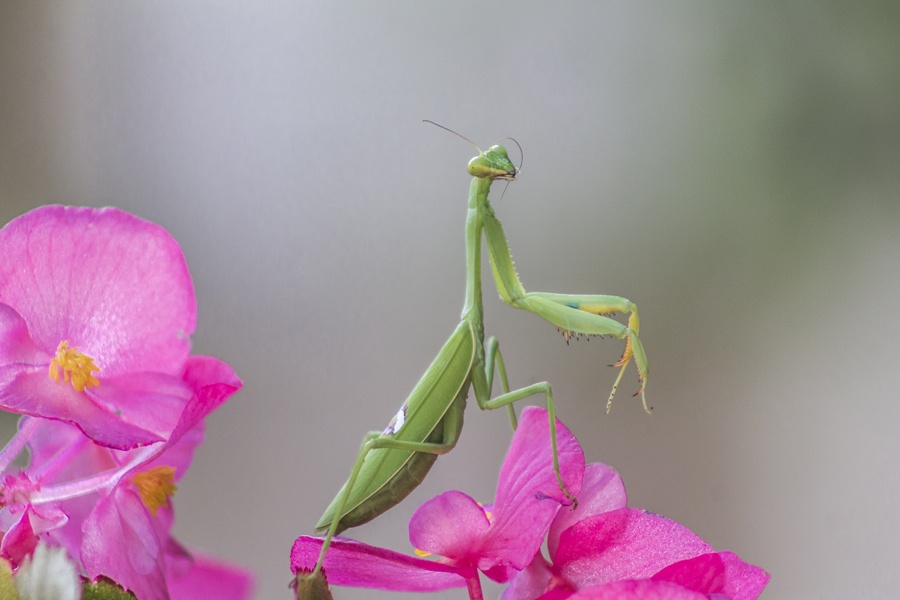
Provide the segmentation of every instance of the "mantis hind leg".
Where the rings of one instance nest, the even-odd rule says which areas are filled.
[[[550,383],[545,381],[533,384],[516,390],[510,391],[504,363],[499,348],[499,341],[492,337],[487,341],[484,380],[473,376],[473,387],[479,408],[486,410],[507,407],[513,428],[517,428],[517,420],[513,404],[517,401],[544,393],[549,423],[554,472],[561,490],[572,503],[573,508],[577,506],[577,498],[569,491],[562,478],[559,464],[555,409]],[[500,376],[503,393],[494,398],[490,397],[495,367]]]

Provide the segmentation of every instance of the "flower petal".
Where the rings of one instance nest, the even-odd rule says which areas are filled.
[[[83,525],[84,534],[81,551],[82,562],[90,580],[104,574],[143,600],[169,600],[164,572],[164,561],[162,541],[152,518],[136,493],[118,485],[109,496],[101,496],[92,512]]]
[[[435,497],[421,505],[410,519],[409,528],[410,541],[415,548],[457,561],[463,561],[471,557],[478,551],[482,538],[489,528],[490,523],[483,508],[471,497],[459,491],[451,490]]]
[[[520,570],[528,565],[537,552],[551,523],[561,506],[571,504],[560,488],[554,469],[548,415],[545,409],[531,406],[524,409],[499,477],[496,499],[492,510],[491,527],[482,544],[481,553],[483,557],[478,564],[479,570],[486,571],[497,565],[508,565]],[[584,454],[578,442],[565,425],[556,420],[557,443],[560,473],[569,491],[577,495],[581,488],[584,466]]]
[[[188,402],[193,397],[193,390],[179,376],[152,372],[136,372],[124,376],[103,378],[100,385],[84,392],[92,399],[116,414],[125,422],[137,425],[156,434],[162,439],[167,439],[171,434]]]
[[[670,582],[643,580],[623,580],[609,583],[585,589],[569,596],[569,600],[620,600],[624,598],[631,600],[708,600],[705,595],[679,586]],[[551,592],[541,600],[547,600],[559,598],[561,596],[550,596]]]
[[[6,529],[0,542],[0,556],[9,561],[14,565],[18,565],[30,554],[35,550],[38,542],[38,537],[32,526],[30,517],[33,510],[29,505],[20,514],[19,519],[15,521]],[[7,518],[12,515],[3,515]]]
[[[324,569],[329,584],[398,591],[428,592],[467,586],[464,576],[455,568],[438,562],[420,559],[344,538],[334,538],[325,556]],[[291,552],[291,568],[295,574],[312,571],[318,558],[323,542],[322,538],[301,536],[295,542]]]
[[[247,570],[210,557],[194,554],[188,572],[175,576],[170,572],[168,579],[169,590],[172,600],[196,600],[202,598],[208,598],[218,600],[244,600],[250,598],[253,590],[253,577]]]
[[[627,496],[623,482],[616,471],[611,467],[602,463],[590,463],[585,468],[585,474],[581,489],[578,495],[578,506],[573,510],[562,510],[558,512],[550,528],[548,535],[548,549],[550,556],[555,556],[560,534],[573,524],[588,517],[626,507],[627,503]]]
[[[171,436],[176,439],[181,435],[191,429],[202,419],[219,407],[233,394],[242,388],[243,384],[234,371],[227,363],[216,358],[207,356],[190,356],[186,361],[182,379],[193,391],[195,397],[180,416],[177,430]]]
[[[667,518],[637,509],[624,508],[584,519],[562,533],[557,551],[553,558],[555,573],[579,589],[595,585],[619,580],[648,578],[672,563],[710,552],[712,548],[687,528]]]
[[[49,363],[52,358],[51,354],[43,350],[36,345],[29,334],[27,323],[15,309],[7,304],[0,302],[0,366],[5,367],[12,364],[24,366],[45,365],[49,368]]]
[[[46,485],[57,482],[58,471],[64,466],[64,475],[67,480],[85,477],[117,466],[107,449],[91,443],[76,426],[61,421],[32,417],[22,417],[19,422],[19,429],[32,429],[27,444],[30,459],[28,473]]]
[[[194,450],[204,439],[204,418],[223,403],[243,385],[230,366],[216,358],[203,356],[190,356],[186,362],[183,383],[193,391],[190,399],[179,416],[177,424],[166,441],[141,451],[140,456],[136,453],[125,453],[119,455],[120,464],[124,464],[137,457],[125,475],[153,464],[172,466],[181,471],[175,478],[179,480],[191,462]]]
[[[731,552],[724,551],[719,553],[725,564],[726,574],[726,583],[722,592],[732,600],[752,600],[756,598],[762,593],[769,581],[770,575],[762,568],[744,561],[737,555]]]
[[[104,376],[144,371],[177,374],[189,352],[191,335],[196,327],[196,304],[193,287],[184,256],[177,242],[161,227],[115,208],[100,209],[56,206],[44,206],[18,217],[0,230],[0,301],[10,305],[24,318],[37,345],[48,352],[53,352],[61,340],[66,340],[97,360]]]
[[[68,385],[62,385],[50,379],[46,370],[15,365],[0,369],[0,407],[16,413],[59,420],[77,426],[89,437],[101,445],[121,449],[127,449],[160,441],[161,436],[140,426],[126,421],[105,403],[97,401],[89,391],[78,392]]]
[[[552,577],[552,568],[541,553],[538,553],[527,567],[514,576],[502,594],[502,600],[533,600],[541,596],[548,587]]]
[[[764,570],[741,560],[738,556],[730,552],[718,552],[705,554],[677,562],[663,569],[653,576],[652,580],[668,581],[676,583],[682,586],[708,595],[717,594],[725,596],[731,600],[756,600],[767,584],[770,577]]]

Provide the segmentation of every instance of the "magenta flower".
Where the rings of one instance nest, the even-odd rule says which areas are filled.
[[[471,598],[481,598],[478,571],[499,582],[505,582],[516,572],[526,567],[538,552],[550,523],[561,507],[572,504],[561,491],[553,469],[547,410],[529,406],[523,412],[501,471],[495,503],[486,508],[461,492],[451,491],[437,496],[420,507],[410,520],[410,540],[417,549],[441,557],[433,561],[422,560],[349,540],[336,539],[326,554],[324,570],[331,584],[401,591],[434,591],[467,585]],[[579,493],[584,467],[583,452],[572,434],[561,422],[556,421],[560,471],[568,489],[575,494]],[[312,572],[323,541],[319,538],[302,536],[295,543],[290,556],[294,574]]]
[[[683,525],[643,510],[626,508],[626,491],[616,471],[600,462],[583,466],[581,450],[569,432],[558,422],[561,466],[564,446],[567,457],[565,471],[566,481],[581,479],[578,508],[557,510],[564,499],[547,464],[550,455],[545,410],[527,408],[501,473],[496,505],[483,508],[461,492],[446,492],[422,505],[410,521],[410,538],[415,547],[442,556],[438,561],[424,561],[347,540],[336,540],[326,556],[324,573],[333,584],[406,591],[435,591],[468,584],[470,598],[481,598],[478,570],[499,582],[511,581],[503,596],[504,600],[607,600],[627,598],[646,600],[681,600],[709,598],[745,600],[756,599],[770,579],[766,572],[729,552],[717,552]],[[303,536],[295,542],[291,561],[295,573],[312,571],[322,540]],[[538,550],[546,534],[549,562]],[[531,488],[531,481],[540,481],[539,488]]]
[[[94,508],[82,525],[84,535],[81,547],[81,558],[88,576],[93,580],[102,575],[135,592],[140,600],[168,600],[168,579],[173,573],[169,565],[174,556],[182,552],[170,537],[174,514],[167,500],[192,461],[194,449],[203,441],[203,419],[242,386],[241,382],[225,363],[209,357],[190,357],[184,378],[196,392],[168,441],[143,449],[133,450],[110,491],[101,490],[101,495]]]
[[[118,210],[50,206],[31,211],[0,230],[0,408],[23,414],[17,433],[0,454],[0,557],[16,568],[26,564],[42,542],[66,554],[73,568],[90,580],[106,577],[134,593],[141,600],[184,600],[200,597],[243,599],[250,595],[253,579],[242,569],[189,553],[171,537],[174,515],[170,500],[203,438],[204,418],[243,385],[229,365],[213,357],[189,356],[191,335],[196,323],[196,307],[190,275],[178,244],[164,229]],[[14,459],[27,445],[31,463],[23,473],[8,471]]]
[[[99,444],[123,450],[164,440],[170,435],[192,391],[181,378],[196,322],[196,304],[191,279],[179,245],[163,228],[114,208],[98,209],[46,205],[13,220],[0,231],[0,409],[72,423]]]
[[[617,473],[606,465],[594,463],[587,466],[579,506],[575,511],[561,511],[550,527],[548,537],[549,562],[539,553],[529,566],[515,577],[503,595],[504,600],[543,600],[620,598],[624,597],[645,599],[710,597],[749,600],[758,597],[770,577],[762,569],[744,562],[736,555],[729,552],[715,552],[712,547],[685,527],[664,517],[638,509],[626,508],[625,490]]]
[[[227,593],[213,593],[207,597],[247,598],[253,581],[247,572],[203,557],[193,557],[170,537],[174,514],[168,502],[177,482],[186,473],[198,445],[203,441],[203,419],[243,385],[228,365],[214,358],[193,356],[187,360],[183,380],[193,392],[168,440],[126,452],[93,444],[78,428],[59,421],[27,417],[20,423],[20,433],[9,446],[16,447],[17,437],[26,437],[33,465],[22,475],[5,477],[0,505],[0,524],[5,532],[0,543],[0,554],[15,565],[34,550],[40,538],[66,549],[79,568],[90,580],[105,576],[135,593],[140,600],[196,599],[199,586],[217,584],[209,589],[216,590],[230,580]],[[10,455],[5,449],[1,463]]]
[[[203,440],[203,419],[243,385],[228,365],[214,358],[193,356],[188,359],[183,379],[194,392],[168,440],[143,448],[126,451],[117,451],[86,443],[78,455],[64,454],[71,467],[100,474],[54,488],[46,487],[30,497],[32,502],[58,501],[78,528],[61,528],[55,538],[81,560],[82,566],[89,579],[105,576],[135,593],[140,600],[169,600],[169,584],[187,576],[192,581],[204,581],[194,571],[188,555],[170,536],[174,515],[168,500],[175,490],[175,484],[187,472],[195,449]],[[38,445],[33,454],[45,467],[59,460],[59,454],[48,457],[56,441],[83,437],[77,430],[62,423],[43,421],[42,430],[32,435],[32,445]],[[234,580],[239,574],[244,581],[242,588],[249,589],[252,581],[245,572],[230,568],[222,574]],[[213,566],[208,561],[199,565],[207,573]],[[110,470],[100,470],[109,463],[116,466]]]

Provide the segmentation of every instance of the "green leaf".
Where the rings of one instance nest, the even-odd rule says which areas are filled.
[[[95,582],[85,582],[82,594],[82,600],[136,600],[136,596],[110,580],[106,578],[101,578]]]
[[[7,561],[0,559],[0,600],[20,600],[20,597],[17,592],[13,581],[11,568],[9,563]]]

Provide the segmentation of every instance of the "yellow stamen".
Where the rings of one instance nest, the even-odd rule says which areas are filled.
[[[414,550],[414,554],[420,558],[424,558],[432,555],[432,553],[417,548],[415,549]]]
[[[143,503],[152,513],[155,518],[159,506],[168,507],[168,499],[178,489],[174,482],[174,476],[175,468],[168,466],[159,466],[137,474],[132,479],[139,492]]]
[[[59,383],[61,375],[66,383],[70,382],[75,390],[81,392],[88,388],[99,385],[99,381],[91,372],[99,373],[99,369],[94,363],[91,357],[78,351],[78,348],[70,347],[68,340],[64,340],[59,343],[55,357],[50,361],[49,374],[50,378]]]

